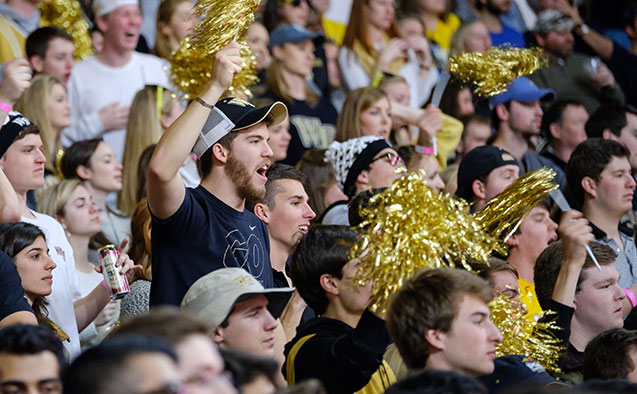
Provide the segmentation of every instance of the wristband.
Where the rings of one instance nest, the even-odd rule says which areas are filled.
[[[630,301],[633,308],[635,308],[637,305],[637,298],[633,292],[633,291],[628,288],[627,287],[624,291],[627,297]]]
[[[426,155],[430,155],[434,154],[434,148],[432,147],[427,147],[419,145],[415,145],[414,148],[415,152],[418,153]]]
[[[7,103],[0,100],[0,111],[2,111],[8,114],[9,113],[12,111],[12,106],[8,104]]]
[[[209,104],[205,101],[199,97],[196,97],[196,102],[197,102],[203,106],[210,109],[213,109],[214,106],[210,104]]]

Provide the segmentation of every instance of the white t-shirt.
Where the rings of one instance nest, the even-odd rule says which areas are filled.
[[[104,133],[103,126],[99,118],[98,113],[102,108],[114,102],[118,103],[122,106],[130,106],[136,93],[146,85],[157,85],[169,88],[168,69],[168,63],[160,58],[150,55],[133,52],[130,61],[122,67],[112,67],[99,62],[95,56],[90,57],[74,66],[68,86],[69,103],[71,107],[71,126],[62,132],[62,144],[67,146],[74,142],[102,136],[106,142],[115,150],[118,160],[122,161],[125,141],[125,129],[114,130]]]
[[[64,340],[63,344],[73,360],[80,352],[80,342],[73,302],[81,298],[81,296],[75,271],[75,265],[72,247],[66,238],[62,226],[50,216],[31,211],[35,219],[22,217],[22,221],[38,226],[45,234],[50,256],[57,266],[52,273],[53,277],[52,292],[46,299],[49,303],[47,307],[50,319],[55,323],[70,337],[70,342]]]

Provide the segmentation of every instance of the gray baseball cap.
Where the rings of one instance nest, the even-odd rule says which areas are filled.
[[[223,268],[214,271],[198,279],[188,290],[181,303],[181,308],[195,314],[200,318],[210,324],[214,331],[230,314],[235,304],[252,298],[259,295],[264,295],[268,300],[268,309],[274,318],[278,318],[282,313],[294,290],[293,288],[276,288],[266,289],[248,272],[241,268]]]

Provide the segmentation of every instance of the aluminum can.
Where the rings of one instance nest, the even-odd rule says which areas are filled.
[[[121,275],[116,267],[116,263],[120,255],[118,250],[115,245],[110,244],[98,249],[98,256],[100,264],[102,268],[102,273],[106,283],[110,286],[111,292],[111,299],[118,299],[123,298],[126,294],[130,292],[130,289],[126,275]]]

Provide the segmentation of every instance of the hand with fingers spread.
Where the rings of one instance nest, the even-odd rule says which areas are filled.
[[[32,71],[26,59],[22,58],[17,58],[7,63],[2,76],[2,81],[0,84],[0,100],[9,105],[13,106],[23,93],[31,85]]]

